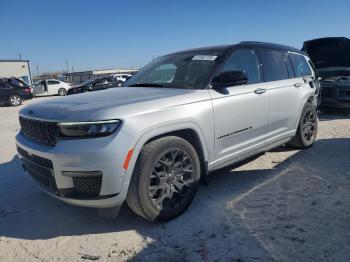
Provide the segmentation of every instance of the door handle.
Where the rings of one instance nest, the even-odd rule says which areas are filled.
[[[259,88],[255,90],[254,93],[257,94],[262,94],[266,92],[266,89]]]
[[[296,83],[295,82],[294,87],[301,87],[302,85],[302,83]]]

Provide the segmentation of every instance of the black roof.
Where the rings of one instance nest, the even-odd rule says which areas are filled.
[[[227,45],[223,45],[204,47],[185,50],[184,50],[172,53],[173,54],[196,51],[223,50],[225,50],[237,47],[249,47],[256,48],[256,47],[260,48],[273,49],[287,51],[294,52],[302,54],[306,54],[305,53],[296,48],[284,45],[263,42],[253,41],[244,41],[237,44]]]

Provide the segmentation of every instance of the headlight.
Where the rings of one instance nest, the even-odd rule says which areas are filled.
[[[108,121],[86,122],[75,122],[59,123],[58,125],[60,129],[60,136],[65,137],[96,137],[107,136],[115,132],[121,123],[121,120],[106,120]]]

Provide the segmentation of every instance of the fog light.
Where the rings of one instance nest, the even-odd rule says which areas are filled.
[[[102,172],[100,171],[62,171],[62,175],[68,177],[91,177],[102,176]]]

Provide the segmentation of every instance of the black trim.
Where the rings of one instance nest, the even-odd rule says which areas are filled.
[[[219,140],[233,135],[249,130],[253,128],[252,126],[245,128],[231,132],[232,133],[225,134],[218,137],[216,138]]]

